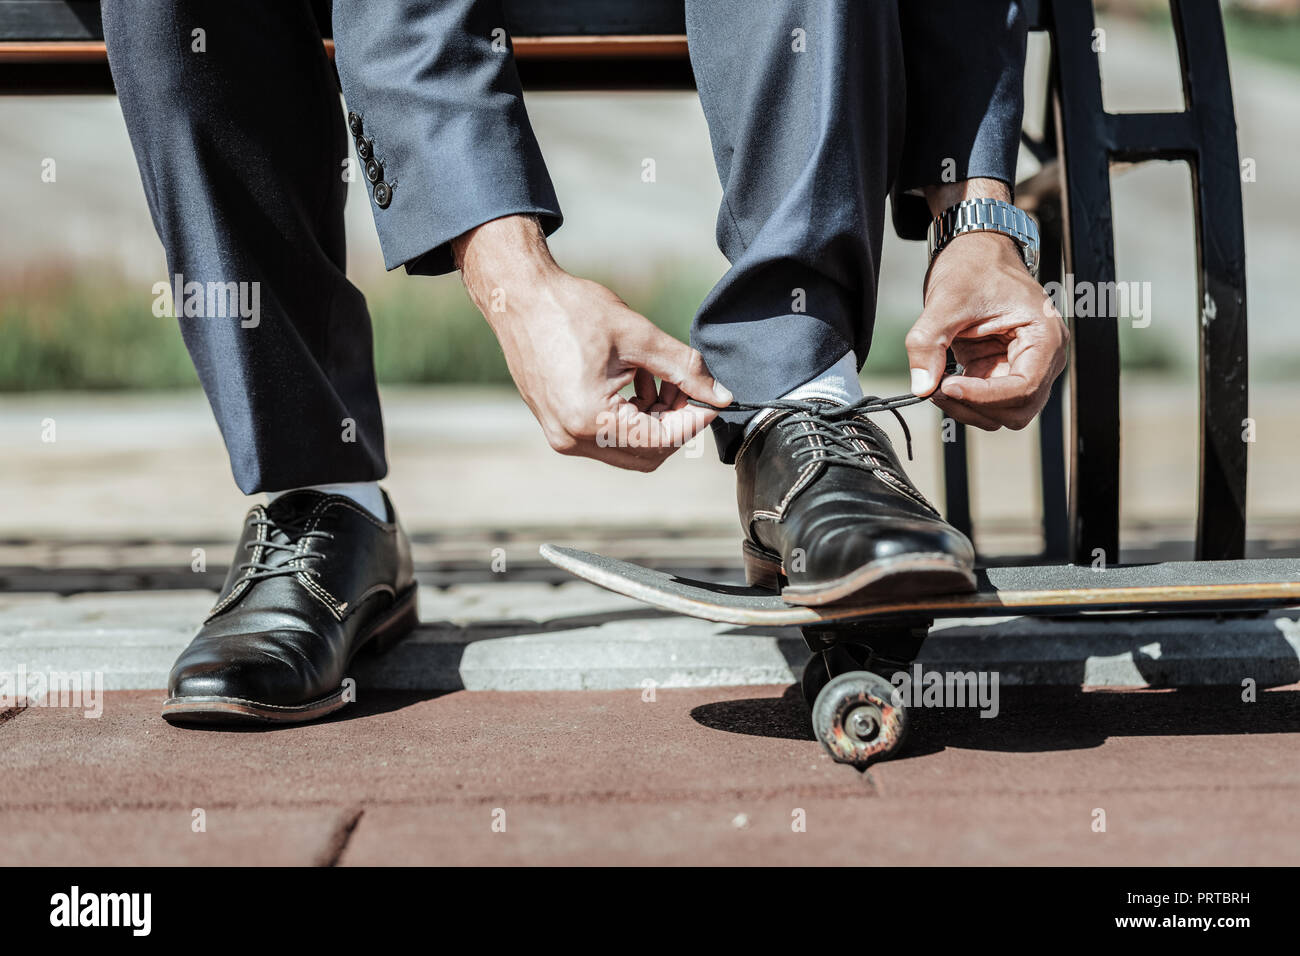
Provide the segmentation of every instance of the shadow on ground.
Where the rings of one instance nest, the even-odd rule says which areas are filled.
[[[437,699],[455,691],[406,691],[374,690],[360,693],[356,701],[333,713],[308,723],[322,725],[346,722],[399,711],[421,702]],[[303,728],[304,723],[274,723],[266,722],[239,724],[221,724],[205,722],[178,722],[175,726],[191,731],[202,731],[215,734],[262,734]]]
[[[975,708],[912,708],[908,741],[902,760],[937,753],[949,747],[1015,753],[1079,750],[1098,747],[1110,737],[1271,734],[1300,732],[1300,689],[1261,691],[1254,702],[1242,701],[1242,689],[1230,686],[1136,691],[1116,691],[1018,687],[1000,689],[997,716],[983,718]],[[701,725],[723,733],[812,741],[809,711],[797,685],[790,686],[780,698],[753,698],[712,703],[693,708],[690,716]]]

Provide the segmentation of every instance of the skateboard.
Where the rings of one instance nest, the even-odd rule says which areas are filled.
[[[992,567],[976,571],[977,589],[968,593],[810,607],[785,604],[774,590],[700,581],[571,548],[545,544],[539,549],[546,560],[579,578],[663,610],[715,622],[749,626],[799,626],[812,654],[801,680],[801,692],[811,711],[814,733],[836,761],[861,767],[899,752],[909,730],[906,698],[892,678],[912,665],[935,618],[1022,615],[1070,616],[1087,613],[1261,612],[1271,608],[1300,605],[1300,558],[1151,563],[1142,565]]]

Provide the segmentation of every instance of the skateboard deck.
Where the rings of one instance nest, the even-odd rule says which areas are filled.
[[[1262,610],[1300,604],[1300,557],[1231,561],[1164,562],[1141,565],[1119,565],[1101,569],[1084,566],[995,567],[977,571],[977,590],[971,593],[813,607],[785,604],[776,593],[756,588],[700,581],[567,547],[543,544],[540,553],[551,563],[591,583],[667,611],[716,622],[752,626],[795,626],[924,618],[1051,614],[1065,615],[1085,611],[1167,611]]]

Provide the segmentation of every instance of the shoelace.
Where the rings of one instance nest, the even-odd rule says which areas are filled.
[[[797,412],[778,423],[779,428],[807,426],[806,437],[822,439],[821,446],[811,442],[792,453],[795,458],[822,455],[835,461],[870,472],[884,470],[910,486],[911,482],[894,468],[864,460],[864,450],[853,443],[862,437],[837,426],[845,420],[861,415],[887,411],[894,415],[904,434],[909,462],[913,459],[911,434],[907,424],[897,409],[926,401],[930,398],[906,393],[891,397],[866,396],[848,405],[834,405],[823,402],[782,399],[752,403],[735,401],[724,408],[693,399],[688,400],[690,404],[718,411],[760,411],[768,409]],[[950,362],[940,377],[940,381],[949,375],[960,373],[961,367],[954,362]],[[875,436],[868,433],[876,444]]]
[[[267,553],[288,552],[294,556],[280,565],[249,561],[239,564],[239,570],[253,570],[244,580],[255,581],[280,576],[286,576],[305,573],[319,578],[320,572],[314,569],[302,567],[301,560],[310,557],[324,557],[320,552],[308,550],[299,553],[298,546],[303,539],[333,539],[333,533],[318,530],[306,531],[303,522],[275,521],[268,518],[254,518],[249,521],[249,527],[263,526],[269,529],[265,539],[246,542],[245,550],[253,550],[260,546]],[[284,544],[270,539],[270,535],[281,532],[286,540]]]

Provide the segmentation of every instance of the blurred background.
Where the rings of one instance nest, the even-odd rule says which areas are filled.
[[[0,567],[120,565],[127,576],[167,564],[169,549],[204,541],[227,542],[247,504],[237,490],[174,321],[152,315],[153,285],[167,274],[114,97],[0,97],[0,443]],[[503,533],[639,540],[643,550],[715,547],[720,560],[735,550],[738,535],[730,470],[717,463],[711,440],[677,455],[655,475],[643,476],[553,455],[513,389],[496,343],[454,276],[427,278],[385,273],[366,194],[354,187],[348,200],[349,273],[371,304],[388,431],[390,487],[405,522],[440,562],[482,560]],[[567,218],[552,247],[568,270],[602,281],[665,329],[685,339],[694,310],[727,265],[713,243],[719,189],[701,109],[691,93],[534,94],[526,99]],[[1293,302],[1300,196],[1300,0],[1254,0],[1225,6],[1241,157],[1254,161],[1255,180],[1243,184],[1246,227],[1252,414],[1258,425],[1250,461],[1250,553],[1275,553],[1300,538],[1300,508],[1290,490],[1296,440],[1294,369],[1300,338]],[[1189,170],[1184,163],[1161,163],[1112,171],[1118,279],[1152,283],[1151,327],[1121,329],[1124,413],[1122,511],[1126,557],[1156,546],[1172,557],[1190,557],[1195,498],[1196,426],[1194,237]],[[1176,47],[1165,1],[1099,3],[1105,104],[1111,111],[1183,108]],[[1036,433],[972,435],[973,510],[980,547],[988,554],[1029,553],[1039,547]],[[869,394],[896,394],[908,388],[902,338],[919,311],[925,248],[886,234],[876,339],[862,376]],[[918,452],[910,471],[924,490],[942,501],[937,409],[908,409]],[[1046,44],[1031,37],[1026,114],[1042,115]],[[40,178],[47,157],[58,163],[55,183]],[[645,158],[655,159],[656,181],[641,181]],[[42,440],[49,420],[56,422],[56,441]],[[1035,170],[1025,153],[1020,176]]]

